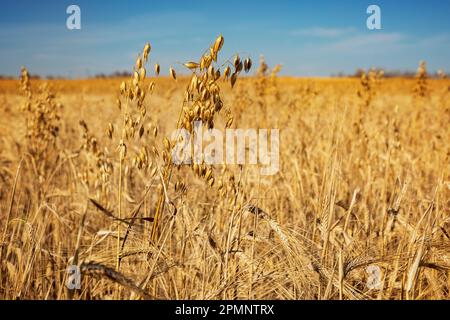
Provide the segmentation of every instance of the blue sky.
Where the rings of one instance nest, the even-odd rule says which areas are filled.
[[[431,72],[441,68],[450,72],[450,0],[391,0],[293,1],[233,1],[170,1],[60,0],[56,1],[2,0],[0,6],[0,75],[17,75],[21,65],[26,65],[32,74],[84,77],[100,73],[130,70],[137,54],[148,40],[152,45],[151,61],[160,63],[165,72],[171,64],[182,72],[179,62],[197,59],[219,34],[223,34],[225,43],[222,53],[224,59],[238,52],[242,56],[251,56],[255,61],[263,54],[270,66],[279,63],[283,65],[282,74],[298,76],[325,76],[339,72],[352,72],[357,68],[382,67],[388,69],[415,70],[419,60],[426,59]],[[366,27],[366,9],[371,4],[380,5],[382,17],[382,30],[369,31]],[[66,7],[75,3],[81,7],[81,30],[67,30],[66,25]]]

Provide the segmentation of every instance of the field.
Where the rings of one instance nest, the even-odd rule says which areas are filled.
[[[277,70],[255,60],[248,74],[249,60],[229,61],[229,76],[201,65],[175,66],[172,77],[156,76],[148,46],[134,66],[136,72],[130,79],[44,80],[30,79],[24,69],[21,80],[0,80],[0,257],[0,299],[450,299],[450,80],[428,78],[423,64],[415,79],[385,78],[380,73],[372,72],[360,78],[309,79],[277,77]],[[222,130],[226,127],[279,129],[280,169],[275,175],[261,175],[257,165],[174,165],[170,158],[174,142],[169,135],[176,127],[191,130],[192,119],[203,119],[204,124]],[[216,41],[211,48],[211,57],[218,53],[222,44]],[[78,270],[82,280],[78,289],[65,285],[77,281]],[[219,63],[202,61],[205,65],[223,66],[219,54]],[[69,266],[75,266],[75,276],[67,272]],[[190,68],[197,74],[193,82]]]

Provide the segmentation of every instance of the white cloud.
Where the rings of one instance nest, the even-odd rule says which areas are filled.
[[[311,27],[313,28],[309,28],[294,30],[291,33],[291,35],[298,36],[316,37],[325,38],[329,38],[338,37],[351,34],[355,31],[354,29],[349,27],[345,28],[337,28],[315,27]]]
[[[326,45],[327,49],[335,52],[346,53],[344,52],[366,53],[369,51],[377,50],[379,49],[383,51],[387,50],[391,51],[394,49],[401,47],[402,43],[407,37],[400,33],[366,33],[364,34],[360,34],[345,38],[332,43]]]
[[[450,33],[440,33],[442,34],[438,34],[420,39],[417,43],[418,46],[426,47],[430,46],[443,45],[450,44]]]

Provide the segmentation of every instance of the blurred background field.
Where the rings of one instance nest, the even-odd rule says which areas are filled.
[[[446,79],[384,78],[366,74],[360,78],[293,78],[270,76],[271,72],[238,79],[232,91],[229,81],[219,81],[224,106],[232,112],[234,128],[280,128],[280,172],[273,176],[259,176],[253,166],[214,166],[215,184],[211,187],[188,166],[182,166],[165,187],[171,206],[165,206],[157,239],[151,242],[152,223],[161,190],[160,177],[151,170],[141,170],[124,161],[122,214],[118,215],[119,156],[116,141],[108,138],[107,126],[120,127],[123,117],[116,104],[123,78],[75,80],[30,80],[34,96],[38,96],[41,85],[48,82],[48,88],[42,90],[44,103],[59,111],[45,117],[46,124],[56,122],[56,134],[40,153],[32,153],[34,140],[27,136],[27,98],[21,90],[19,80],[0,80],[0,220],[1,240],[0,299],[107,299],[111,298],[198,299],[448,299],[450,282],[450,81]],[[143,81],[143,88],[155,80],[155,88],[145,97],[146,123],[152,124],[144,135],[143,146],[162,148],[163,138],[175,128],[189,78],[151,77]],[[81,290],[66,290],[67,266],[78,264],[84,274]],[[140,151],[135,139],[130,139],[127,152]],[[223,110],[214,127],[225,129]],[[117,238],[123,245],[119,252],[121,263],[117,269]],[[107,180],[99,174],[106,162],[109,167]],[[367,266],[376,266],[379,273],[371,274]],[[374,287],[369,286],[374,279],[380,282]],[[44,124],[38,131],[49,130]]]

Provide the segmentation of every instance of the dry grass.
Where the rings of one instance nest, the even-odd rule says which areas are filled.
[[[146,48],[136,63],[133,79],[56,80],[41,88],[42,80],[27,80],[24,70],[23,81],[0,80],[0,170],[1,238],[0,299],[7,299],[333,299],[449,299],[450,277],[450,80],[427,80],[425,65],[421,65],[417,80],[389,79],[370,73],[359,79],[293,79],[276,77],[279,66],[270,69],[262,60],[255,77],[236,79],[252,65],[249,59],[213,62],[222,45],[216,40],[197,63],[173,67],[170,78],[155,78],[160,66],[145,69],[150,47]],[[280,128],[280,172],[273,176],[260,176],[254,166],[208,166],[203,163],[178,167],[170,162],[170,150],[174,144],[169,135],[176,127],[189,129],[194,119],[202,119],[206,126],[246,128]],[[77,264],[83,273],[81,290],[66,290],[67,266]],[[370,290],[367,266],[378,266],[381,271],[381,287]],[[184,76],[190,69],[196,71],[196,80]]]

